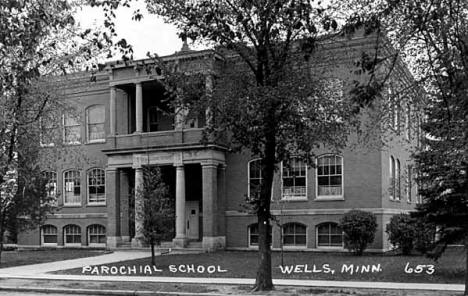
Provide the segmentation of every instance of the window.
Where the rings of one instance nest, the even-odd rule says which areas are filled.
[[[106,229],[103,225],[93,224],[95,225],[90,225],[88,228],[88,244],[91,245],[102,245],[106,244]]]
[[[395,175],[395,188],[394,190],[395,194],[395,198],[396,200],[400,200],[401,198],[401,170],[400,163],[399,159],[396,159],[396,165],[395,170],[396,168]]]
[[[407,169],[406,184],[406,190],[407,202],[410,203],[412,202],[412,165],[407,165]]]
[[[44,118],[41,118],[40,123],[40,145],[43,147],[53,147],[56,139],[55,136],[56,132],[56,128],[55,127],[51,121]]]
[[[318,158],[317,163],[317,197],[324,197],[331,198],[335,197],[342,198],[343,196],[343,159],[341,156],[333,155],[326,155]]]
[[[283,245],[286,246],[306,246],[306,226],[298,223],[288,223],[284,225],[283,226]]]
[[[81,230],[79,226],[75,225],[66,225],[64,228],[64,244],[67,245],[81,245]]]
[[[147,130],[150,132],[158,131],[159,129],[159,112],[157,107],[155,106],[150,106],[147,110]]]
[[[41,244],[44,245],[57,245],[57,229],[55,226],[51,225],[45,225],[41,227]]]
[[[79,121],[74,117],[68,114],[64,115],[64,143],[69,144],[79,144],[81,140],[81,129]]]
[[[258,246],[259,238],[259,234],[258,225],[256,222],[255,224],[251,224],[248,228],[249,236],[249,246]],[[268,236],[270,245],[271,245],[272,239],[272,228],[270,224],[269,226],[269,234]]]
[[[307,167],[305,163],[301,160],[297,158],[293,158],[287,163],[282,163],[282,199],[307,199]]]
[[[390,156],[390,165],[389,163],[390,175],[390,190],[389,188],[390,194],[390,199],[394,199],[395,197],[395,160],[393,156]]]
[[[337,223],[333,223],[323,223],[317,226],[317,247],[343,247],[343,234],[341,229]]]
[[[406,111],[405,126],[405,133],[406,139],[410,141],[411,139],[411,106],[409,102],[407,105]]]
[[[88,204],[105,204],[106,200],[105,189],[105,172],[103,169],[95,168],[88,172],[87,176],[88,184],[87,182],[88,190]]]
[[[80,172],[76,170],[72,170],[64,173],[64,205],[81,205],[81,191]]]
[[[248,163],[248,181],[249,185],[248,190],[248,196],[253,195],[259,195],[260,193],[261,185],[262,181],[261,168],[261,160],[259,159],[255,159],[257,160],[253,160]]]
[[[57,173],[52,171],[45,171],[44,173],[43,171],[43,175],[46,180],[46,185],[47,197],[50,198],[55,198],[57,193]]]
[[[105,109],[104,105],[95,105],[89,107],[86,109],[87,131],[87,142],[90,143],[97,142],[101,142],[105,141],[105,132],[104,128],[105,118]]]

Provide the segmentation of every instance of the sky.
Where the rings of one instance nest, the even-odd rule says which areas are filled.
[[[168,55],[180,50],[182,46],[182,41],[178,38],[176,28],[172,25],[164,23],[163,20],[154,15],[149,15],[144,4],[140,1],[134,1],[133,7],[129,8],[119,8],[116,14],[116,32],[119,38],[124,38],[133,46],[135,59],[141,59],[146,58],[146,52],[156,53],[161,56]],[[79,9],[75,17],[80,24],[82,28],[94,28],[103,26],[104,15],[101,8],[92,8],[87,5]],[[139,21],[134,21],[131,19],[133,12],[138,7],[144,15],[143,19]]]

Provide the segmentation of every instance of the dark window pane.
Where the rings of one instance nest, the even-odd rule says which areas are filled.
[[[298,235],[300,236],[296,236],[296,245],[306,245],[306,236],[304,235]]]
[[[318,185],[329,185],[329,177],[318,177]]]
[[[329,185],[341,185],[341,176],[333,176],[331,177],[330,178],[330,182],[331,184]]]

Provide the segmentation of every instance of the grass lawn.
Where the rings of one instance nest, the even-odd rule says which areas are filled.
[[[50,262],[71,259],[101,255],[107,252],[103,250],[74,249],[40,249],[42,250],[37,250],[3,251],[1,254],[1,259],[0,268],[10,267],[15,266],[33,264]]]
[[[286,252],[284,252],[284,266],[288,266],[290,273],[280,269],[281,258],[279,252],[274,252],[272,260],[273,278],[297,279],[330,280],[380,281],[397,282],[463,283],[465,260],[464,249],[450,249],[436,262],[422,256],[379,255],[367,254],[360,257],[345,253]],[[70,274],[105,275],[164,276],[207,277],[224,277],[255,278],[258,256],[256,252],[226,252],[178,255],[164,255],[156,258],[156,267],[151,266],[150,258],[122,262],[83,269],[74,269],[61,271],[56,273]],[[407,264],[411,268],[415,269],[417,265],[425,265],[421,273],[408,273],[404,271]],[[356,271],[356,266],[370,266],[370,270]],[[433,265],[433,273],[429,274],[432,269],[426,265]],[[351,265],[354,269],[351,274]]]

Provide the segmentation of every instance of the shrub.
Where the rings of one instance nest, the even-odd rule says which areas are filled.
[[[362,211],[358,210],[351,210],[344,215],[340,222],[340,226],[344,233],[344,247],[357,255],[362,255],[363,251],[366,249],[368,244],[373,242],[375,235],[377,224],[375,215],[369,212]]]
[[[391,243],[396,246],[401,250],[402,254],[406,255],[410,254],[413,248],[413,244],[415,233],[415,221],[407,214],[398,214],[400,215],[395,215],[390,219],[390,223],[386,227],[386,232],[389,236],[388,238]]]
[[[415,232],[413,242],[414,247],[419,253],[425,254],[434,247],[434,242],[436,230],[436,226],[432,224],[429,224],[419,220],[415,220],[414,225]]]

